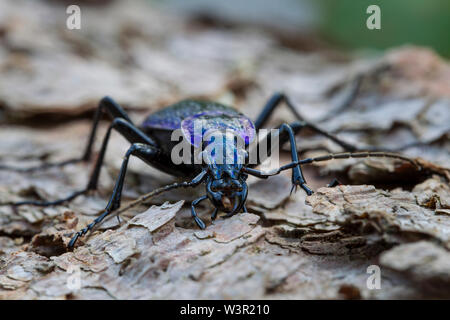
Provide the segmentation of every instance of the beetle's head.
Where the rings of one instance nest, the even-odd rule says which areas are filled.
[[[208,145],[203,153],[203,158],[205,161],[208,171],[208,177],[206,183],[206,193],[209,199],[217,209],[226,213],[230,216],[240,211],[244,206],[247,196],[248,189],[246,182],[248,175],[242,171],[246,159],[247,153],[245,149],[236,144],[236,140],[226,134],[222,136],[216,134],[215,139]]]
[[[215,207],[221,211],[228,213],[230,216],[240,211],[244,206],[247,196],[248,190],[246,180],[248,175],[241,173],[240,169],[230,165],[223,165],[209,166],[209,175],[206,184],[206,194]]]

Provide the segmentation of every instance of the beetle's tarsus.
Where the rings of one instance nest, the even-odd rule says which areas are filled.
[[[308,196],[312,195],[315,192],[309,188],[306,184],[307,183],[303,183],[299,184],[293,183],[290,193],[290,195],[291,195],[297,191],[297,187],[299,186],[305,191]]]
[[[300,166],[297,166],[293,168],[292,179],[293,186],[291,190],[291,195],[293,191],[295,192],[297,191],[297,187],[300,186],[307,194],[308,195],[312,195],[313,193],[313,191],[307,186],[302,174],[300,170]]]
[[[205,223],[198,217],[195,217],[194,219],[196,223],[199,227],[200,229],[204,230],[206,227]]]
[[[315,192],[309,188],[306,184],[307,183],[305,183],[301,185],[301,188],[306,192],[309,197],[311,195]]]
[[[95,225],[101,222],[110,212],[111,211],[106,211],[103,213],[91,223],[87,225],[87,226],[76,233],[72,238],[68,245],[68,249],[72,249],[79,237],[81,237],[85,235],[91,230],[93,229]]]
[[[292,184],[291,191],[290,189],[290,194],[291,196],[293,192],[296,191],[297,185],[296,184]]]
[[[195,206],[202,201],[208,198],[207,197],[206,195],[205,195],[193,201],[191,205],[191,214],[200,229],[205,229],[206,227],[205,223],[198,217],[195,208]]]
[[[335,177],[327,186],[328,187],[335,187],[341,184]]]
[[[217,218],[218,210],[216,207],[215,209],[211,216],[211,220],[213,221]]]
[[[223,219],[226,219],[232,217],[235,213],[236,215],[236,213],[232,211],[228,213],[223,216]]]
[[[75,244],[78,239],[78,238],[80,235],[78,231],[71,239],[68,245],[69,250],[70,249],[74,249],[73,248]]]

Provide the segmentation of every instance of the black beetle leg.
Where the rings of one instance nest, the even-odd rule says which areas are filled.
[[[121,196],[125,177],[128,163],[130,156],[132,155],[136,156],[145,161],[150,160],[156,156],[159,152],[159,150],[152,146],[139,143],[134,143],[128,150],[124,158],[113,192],[107,205],[104,212],[97,218],[83,229],[76,233],[69,243],[68,247],[71,248],[73,247],[78,238],[84,235],[89,231],[97,224],[101,222],[104,218],[114,210],[120,207]]]
[[[195,210],[195,206],[202,201],[208,198],[207,197],[206,195],[205,195],[193,201],[191,205],[191,212],[192,216],[199,227],[201,229],[205,229],[206,227],[205,223],[198,217],[196,212]]]
[[[31,172],[39,170],[42,170],[54,167],[59,167],[84,161],[88,161],[91,157],[94,141],[98,125],[101,119],[103,114],[106,113],[109,117],[113,119],[120,118],[132,124],[132,122],[123,108],[112,99],[108,97],[104,97],[99,103],[94,116],[91,130],[85,150],[82,156],[78,158],[75,158],[53,163],[44,163],[40,165],[26,168],[14,167],[10,166],[0,165],[0,170],[7,170],[21,172]]]
[[[219,209],[215,208],[214,211],[211,216],[211,220],[213,221],[217,218],[218,210]]]
[[[126,120],[122,118],[116,118],[112,123],[108,129],[103,140],[101,148],[92,174],[87,188],[90,190],[96,190],[100,173],[101,168],[104,158],[112,130],[114,129],[116,130],[131,143],[142,143],[157,148],[156,143],[149,137],[131,123]]]
[[[110,118],[114,119],[119,118],[123,119],[127,122],[133,125],[133,123],[127,114],[119,104],[115,102],[112,98],[106,96],[101,100],[94,116],[93,127],[92,125],[91,131],[85,151],[82,157],[83,160],[86,161],[90,159],[91,155],[98,124],[104,112],[106,111]]]
[[[102,221],[110,212],[106,211],[105,212],[104,212],[97,218],[91,223],[86,226],[86,227],[79,231],[73,236],[68,245],[68,249],[73,248],[73,247],[78,239],[80,237],[86,234],[91,230],[92,230],[94,226]]]
[[[359,150],[380,151],[398,152],[414,146],[420,146],[422,143],[417,143],[407,144],[396,148],[388,149],[385,148],[381,149],[372,146],[358,147],[342,140],[335,135],[321,129],[314,124],[304,119],[304,118],[293,104],[287,95],[283,93],[275,93],[267,102],[259,116],[257,118],[254,123],[257,130],[266,124],[275,109],[284,101],[288,107],[297,119],[296,125],[292,124],[291,125],[295,133],[298,134],[302,128],[308,128],[312,131],[329,139],[342,147],[345,151],[354,152]],[[342,104],[335,109],[333,113],[324,117],[317,121],[322,122],[335,116],[337,112],[341,112],[351,105],[358,95],[360,91],[361,83],[363,77],[360,75],[356,77],[348,96],[342,103]]]
[[[293,189],[290,191],[296,190],[296,187],[299,186],[304,189],[307,194],[310,195],[314,192],[307,186],[303,175],[302,170],[300,165],[296,165],[296,166],[292,168],[292,177]],[[298,154],[296,145],[295,136],[294,132],[291,126],[287,124],[283,124],[280,128],[280,135],[283,136],[286,132],[290,143],[291,151],[291,156],[292,162],[298,162]],[[283,141],[283,138],[279,139]],[[281,146],[281,141],[280,144]]]
[[[107,147],[111,133],[113,129],[117,130],[121,135],[131,142],[142,142],[150,145],[155,146],[155,143],[141,131],[129,122],[122,118],[117,118],[111,123],[103,140],[102,146],[91,176],[87,185],[84,189],[73,192],[72,194],[64,198],[52,201],[40,201],[28,200],[12,203],[0,203],[0,205],[10,205],[17,206],[26,205],[45,206],[58,205],[68,201],[70,201],[79,196],[86,193],[91,190],[96,190],[98,183],[100,173]]]
[[[275,109],[284,101],[288,107],[294,115],[298,120],[298,124],[302,127],[297,130],[293,128],[296,134],[300,132],[300,129],[306,127],[318,134],[322,135],[338,144],[347,151],[354,151],[358,150],[358,148],[346,142],[327,132],[322,130],[313,124],[305,120],[302,115],[298,112],[296,107],[292,103],[288,97],[283,93],[275,93],[268,101],[260,114],[254,123],[257,130],[261,128],[268,120],[272,114]],[[357,87],[356,90],[360,90]]]
[[[328,187],[335,187],[341,184],[335,177],[327,186]]]
[[[295,137],[295,135],[303,126],[297,122],[292,123],[294,124],[282,124],[279,129],[278,134],[278,139],[279,145],[274,145],[271,140],[277,136],[269,134],[263,139],[265,140],[259,142],[256,148],[259,148],[260,144],[267,146],[268,150],[267,156],[270,156],[273,149],[278,147],[285,143],[285,142],[289,141],[291,154],[292,163],[296,164],[290,168],[292,168],[292,179],[293,187],[291,193],[296,189],[296,186],[299,186],[304,189],[307,194],[310,195],[314,192],[307,186],[302,171],[300,164],[298,164],[298,155]],[[258,163],[262,163],[265,159],[259,159],[257,164],[249,164],[246,169],[248,174],[256,175],[262,178],[264,177],[264,174],[257,174],[260,173],[258,170],[253,170],[252,168],[259,164]]]

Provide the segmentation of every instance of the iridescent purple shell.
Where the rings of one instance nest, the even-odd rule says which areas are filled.
[[[207,111],[193,115],[185,119],[181,123],[181,128],[184,136],[190,143],[196,147],[199,147],[206,132],[218,130],[224,133],[227,129],[242,139],[246,145],[250,144],[254,139],[255,135],[255,129],[251,120],[242,114],[232,114],[219,110],[214,110],[212,111]]]
[[[246,145],[252,142],[255,136],[255,129],[251,120],[236,110],[218,103],[206,101],[185,100],[160,110],[152,114],[142,123],[141,127],[145,129],[153,129],[172,130],[181,129],[186,139],[193,145],[198,147],[205,133],[210,130],[221,130],[219,131],[231,130],[236,135],[242,138]],[[202,127],[199,132],[194,132],[198,125]],[[195,130],[194,123],[196,124]]]

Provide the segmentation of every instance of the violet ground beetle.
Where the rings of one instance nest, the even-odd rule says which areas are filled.
[[[320,161],[335,159],[371,157],[387,157],[396,158],[415,163],[411,160],[398,154],[382,152],[359,152],[355,146],[345,142],[308,122],[299,114],[286,95],[278,93],[271,97],[254,123],[233,108],[212,102],[188,100],[182,101],[149,115],[140,126],[136,126],[120,105],[107,96],[101,100],[95,114],[91,131],[83,157],[56,163],[47,163],[37,167],[24,169],[2,166],[0,169],[8,169],[25,172],[90,160],[98,124],[104,112],[113,120],[105,136],[91,176],[86,187],[64,198],[52,201],[24,201],[13,203],[1,203],[0,205],[9,205],[18,206],[23,205],[50,206],[64,203],[97,188],[100,171],[111,133],[115,129],[132,144],[126,153],[111,196],[102,214],[84,228],[75,234],[69,244],[69,248],[73,247],[78,238],[84,235],[113,211],[120,207],[122,189],[130,156],[134,156],[162,171],[180,177],[190,177],[191,180],[166,186],[166,190],[191,187],[206,183],[206,195],[194,200],[191,205],[192,216],[199,227],[204,230],[205,224],[197,215],[195,208],[199,202],[209,199],[215,207],[211,220],[215,219],[219,210],[226,213],[227,218],[241,211],[246,212],[245,203],[248,191],[246,181],[249,174],[262,179],[277,174],[284,170],[292,169],[292,178],[293,190],[300,186],[309,196],[314,192],[307,186],[300,165]],[[247,123],[244,129],[246,135],[252,135],[265,124],[273,112],[282,102],[286,104],[298,120],[290,124],[282,124],[278,131],[279,146],[289,141],[292,161],[276,170],[266,173],[254,168],[265,159],[258,159],[258,163],[217,164],[213,161],[206,164],[183,164],[175,165],[171,160],[171,151],[176,143],[170,140],[172,132],[181,127],[184,120],[200,114],[210,115],[208,120],[212,127],[223,124],[231,119]],[[295,137],[303,128],[307,128],[337,143],[347,152],[299,160]],[[270,155],[271,134],[264,138]],[[249,147],[247,142],[244,148]],[[244,150],[233,150],[239,152]]]

